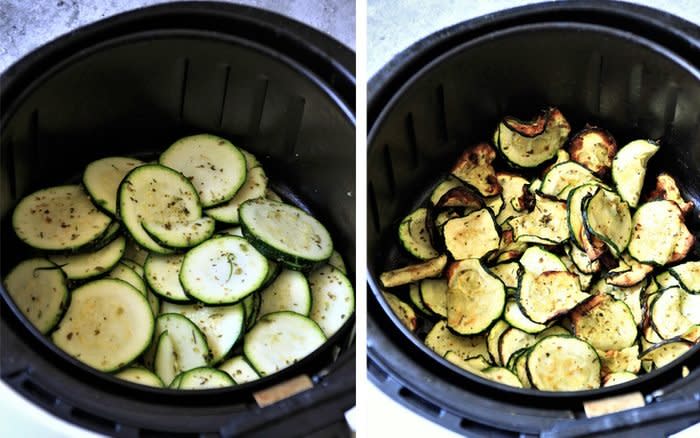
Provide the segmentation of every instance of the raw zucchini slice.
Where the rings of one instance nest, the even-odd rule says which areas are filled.
[[[502,333],[498,341],[499,347],[499,361],[504,365],[508,363],[512,354],[524,348],[528,348],[536,343],[536,337],[519,329],[514,327],[510,327]]]
[[[144,266],[146,259],[150,253],[149,251],[137,244],[133,239],[127,238],[127,242],[125,251],[123,259],[127,259],[132,260],[138,264]]]
[[[417,327],[417,320],[415,312],[413,308],[393,294],[385,292],[383,292],[383,295],[393,312],[404,326],[411,331],[415,331]]]
[[[150,254],[145,261],[144,269],[145,273],[144,277],[151,289],[157,294],[166,300],[178,302],[187,302],[191,300],[186,294],[179,280],[181,266],[185,256],[176,254],[170,255]]]
[[[491,328],[486,335],[486,344],[488,353],[493,363],[502,366],[506,365],[501,362],[499,350],[499,341],[501,336],[510,326],[505,320],[499,319]]]
[[[496,215],[496,221],[500,226],[512,218],[524,214],[523,208],[520,204],[520,199],[523,194],[524,187],[529,183],[528,180],[520,176],[503,172],[497,172],[496,177],[498,182],[502,188],[503,207]]]
[[[89,250],[95,251],[102,248],[106,246],[123,234],[120,233],[121,229],[121,225],[118,221],[114,220],[110,224],[107,229],[97,240],[92,243],[85,246],[84,249]]]
[[[141,366],[132,366],[122,370],[115,375],[117,378],[134,383],[142,385],[161,388],[165,386],[159,377],[151,371]]]
[[[240,221],[244,236],[262,253],[269,258],[286,264],[293,268],[308,267],[326,260],[332,255],[333,245],[330,235],[324,226],[316,219],[302,210],[293,206],[259,198],[244,202],[239,209]]]
[[[145,296],[147,295],[147,288],[143,278],[133,269],[123,263],[119,262],[105,277],[125,281]]]
[[[519,217],[514,218],[509,221],[513,231],[513,236],[516,241],[521,242],[552,245],[561,243],[569,238],[569,230],[567,224],[567,210],[566,203],[557,201],[535,194],[535,209],[529,213]]]
[[[135,158],[119,157],[108,157],[91,162],[85,169],[82,179],[83,185],[95,204],[99,206],[111,215],[116,217],[117,211],[117,194],[119,186],[124,177],[132,170],[137,167],[145,163]]]
[[[578,304],[588,298],[588,294],[581,292],[578,277],[570,272],[555,271],[553,272],[544,272],[538,277],[526,272],[521,278],[520,288],[517,295],[517,299],[523,313],[534,322],[545,324],[555,318],[568,312]]]
[[[514,289],[518,287],[519,280],[523,267],[517,262],[508,262],[499,264],[489,268],[489,271],[501,280],[507,288],[511,288]]]
[[[259,313],[261,316],[269,313],[286,310],[293,311],[303,315],[308,316],[311,309],[311,294],[308,281],[303,273],[296,271],[284,269],[272,283],[260,292],[261,303]]]
[[[594,296],[574,309],[571,314],[571,318],[575,335],[597,349],[605,351],[610,350],[621,350],[633,345],[637,337],[637,326],[631,311],[624,302],[616,300],[609,295],[602,294]]]
[[[600,387],[600,373],[601,367],[599,359],[594,348],[584,341],[570,336],[549,336],[538,342],[529,353],[527,363],[527,371],[534,388],[545,391],[572,391],[596,389]]]
[[[431,314],[435,314],[444,318],[447,318],[447,293],[448,285],[446,280],[442,279],[425,279],[420,282],[420,296],[422,302]]]
[[[308,279],[311,295],[311,309],[308,316],[316,322],[328,338],[338,331],[353,314],[355,307],[355,297],[352,285],[348,278],[336,268],[326,264],[314,270],[309,274]]]
[[[333,251],[330,258],[328,259],[327,263],[341,271],[343,274],[347,275],[347,271],[346,266],[342,257],[336,250],[333,250]]]
[[[190,250],[185,256],[181,266],[179,279],[186,294],[206,304],[229,304],[237,302],[256,290],[261,286],[268,273],[268,260],[243,238],[232,236],[227,236],[209,240]]]
[[[164,384],[169,385],[177,375],[185,371],[207,365],[210,361],[210,352],[205,337],[199,328],[185,316],[175,313],[162,313],[156,320],[155,334],[154,339],[156,339],[155,348],[154,371],[160,377]]]
[[[647,201],[660,200],[666,200],[674,202],[679,208],[684,215],[686,215],[695,208],[693,201],[685,201],[675,180],[672,176],[666,173],[662,173],[657,176],[655,189],[647,196]]]
[[[617,145],[615,140],[610,133],[603,129],[592,126],[587,126],[573,136],[569,144],[569,151],[572,160],[586,167],[596,174],[602,176],[606,174],[610,169],[614,158],[617,152]]]
[[[222,388],[234,385],[236,384],[231,377],[225,372],[214,368],[206,367],[200,367],[185,372],[183,373],[178,386],[178,389],[185,390],[196,390]]]
[[[487,350],[485,337],[480,335],[474,336],[460,336],[453,333],[447,326],[447,320],[441,320],[436,323],[427,335],[424,342],[427,347],[431,349],[439,355],[443,356],[451,351],[463,359],[467,359],[481,356],[486,358],[489,354]]]
[[[458,187],[463,187],[462,182],[455,177],[449,176],[435,187],[431,193],[430,200],[433,205],[438,204],[443,195],[452,189]]]
[[[494,136],[494,142],[500,151],[510,163],[518,167],[529,168],[536,167],[556,156],[557,152],[565,142],[570,130],[570,126],[559,110],[555,108],[549,108],[532,121],[522,121],[510,116],[503,119],[499,125]]]
[[[670,339],[654,345],[643,352],[639,357],[644,361],[652,361],[654,368],[660,368],[672,362],[687,352],[693,345],[693,344],[682,339]]]
[[[326,340],[322,330],[313,320],[293,312],[284,311],[268,314],[262,317],[245,336],[243,349],[246,357],[259,374],[263,377],[285,368],[304,358],[321,346]]]
[[[483,356],[479,356],[467,359],[462,358],[459,354],[449,351],[443,356],[446,360],[460,367],[461,368],[474,374],[478,374],[482,371],[492,366]]]
[[[548,327],[544,324],[536,323],[523,314],[516,300],[509,300],[507,301],[504,313],[504,319],[512,326],[526,333],[532,334],[536,334],[541,332]]]
[[[119,237],[104,247],[96,251],[78,254],[66,255],[55,255],[49,256],[50,260],[61,268],[66,274],[67,278],[74,280],[80,280],[90,278],[101,274],[113,268],[123,256],[126,245],[126,241],[124,237]]]
[[[60,320],[68,304],[69,294],[66,275],[59,267],[50,261],[42,258],[32,258],[19,263],[4,279],[4,286],[10,296],[25,317],[43,334],[50,332]]]
[[[447,255],[442,255],[422,263],[411,265],[385,272],[380,275],[380,281],[384,287],[389,288],[403,285],[415,282],[427,278],[434,278],[440,276],[447,262]]]
[[[200,329],[205,338],[210,351],[210,359],[209,364],[215,364],[225,357],[242,334],[244,330],[245,315],[243,305],[239,303],[234,305],[224,306],[205,306],[201,304],[182,305],[165,302],[160,311],[164,314],[179,314],[186,317]]]
[[[573,241],[579,249],[586,253],[589,260],[594,261],[598,259],[604,251],[602,245],[596,245],[596,240],[589,233],[585,226],[583,212],[583,200],[597,191],[599,186],[596,184],[585,184],[571,191],[567,200],[567,219],[570,235]]]
[[[22,199],[18,204],[13,213],[12,222],[14,230],[18,237],[31,247],[42,250],[54,251],[75,250],[98,240],[108,229],[112,221],[110,217],[99,211],[91,201],[80,185],[66,185],[39,190]]]
[[[633,229],[628,251],[633,258],[642,263],[651,264],[662,266],[670,262],[677,240],[689,232],[682,220],[680,211],[676,205],[669,201],[653,201],[644,204],[636,211],[632,219]]]
[[[691,261],[673,267],[669,269],[669,273],[674,276],[683,287],[689,292],[695,294],[700,293],[700,262],[696,261]]]
[[[238,210],[241,204],[249,199],[263,198],[268,184],[268,179],[262,167],[258,166],[248,169],[246,179],[244,184],[236,193],[234,197],[222,205],[206,209],[205,214],[221,222],[235,224],[239,223],[239,214]]]
[[[452,175],[479,191],[482,196],[492,196],[500,193],[502,189],[496,178],[495,171],[492,164],[496,156],[495,150],[488,143],[481,143],[474,146],[467,148],[458,159],[455,165],[452,169]]]
[[[561,271],[563,272],[567,271],[567,267],[558,256],[538,246],[532,246],[525,251],[520,259],[520,263],[525,271],[535,276],[538,276],[545,272]]]
[[[136,272],[139,276],[143,277],[145,276],[145,272],[143,267],[139,264],[132,260],[124,258],[123,258],[119,261]]]
[[[603,379],[603,387],[607,387],[612,386],[630,381],[636,379],[637,375],[633,373],[629,372],[617,372],[606,375]]]
[[[623,372],[639,373],[641,367],[641,362],[639,358],[639,347],[636,343],[629,347],[619,350],[597,351],[601,361],[603,374]]]
[[[113,279],[102,279],[85,284],[71,292],[71,302],[63,318],[52,335],[53,342],[64,351],[82,362],[101,371],[110,372],[124,367],[138,357],[150,344],[154,329],[154,321],[151,309],[144,295],[125,282]]]
[[[179,385],[180,385],[182,377],[184,373],[185,372],[178,374],[167,387],[170,389],[179,389]]]
[[[189,180],[181,174],[169,168],[155,164],[147,164],[134,169],[125,177],[120,186],[118,194],[118,212],[126,228],[137,243],[150,251],[163,254],[172,253],[170,249],[164,247],[154,240],[143,227],[144,222],[154,225],[160,223],[166,227],[168,223],[172,227],[181,224],[187,224],[195,221],[201,217],[201,208],[197,193]]]
[[[653,270],[653,266],[640,263],[635,260],[626,253],[623,253],[619,263],[619,267],[609,270],[606,276],[606,282],[612,285],[623,287],[628,287],[633,286],[643,281]]]
[[[700,323],[700,321],[691,320],[687,316],[694,317],[687,309],[684,313],[684,302],[689,294],[679,287],[672,287],[660,292],[659,297],[651,304],[650,311],[650,317],[654,330],[664,339],[670,339],[681,335],[687,331],[692,325]]]
[[[216,136],[203,134],[182,138],[174,143],[162,153],[159,159],[160,164],[167,166],[180,172],[192,181],[203,207],[207,207],[222,203],[232,198],[243,184],[246,178],[246,161],[244,155],[233,144],[226,140]]]
[[[570,192],[574,189],[584,184],[598,182],[598,180],[590,170],[573,161],[568,161],[563,163],[555,165],[544,175],[542,185],[540,189],[541,193],[563,200],[567,200]]]
[[[197,245],[208,239],[214,234],[215,226],[215,221],[207,216],[190,222],[178,222],[172,223],[168,221],[164,222],[151,222],[145,219],[142,223],[143,228],[154,241],[163,246],[176,249],[189,248]]]
[[[501,281],[486,270],[477,259],[467,259],[456,263],[450,269],[447,294],[447,323],[450,329],[461,335],[472,335],[485,332],[503,313],[506,297],[505,287]]]
[[[636,140],[629,143],[620,149],[613,160],[612,169],[612,178],[615,183],[618,192],[624,201],[628,203],[630,207],[636,208],[639,201],[646,172],[646,167],[649,160],[659,149],[659,145],[653,141],[647,140]]]
[[[628,245],[632,231],[632,220],[627,203],[620,198],[615,192],[600,188],[589,198],[584,198],[584,223],[590,233],[605,243],[616,258],[619,258]]]
[[[230,375],[236,384],[242,384],[257,380],[261,377],[243,356],[236,356],[221,364],[218,368]]]
[[[241,303],[244,307],[246,317],[246,321],[245,325],[247,330],[256,322],[258,317],[261,303],[260,295],[257,291],[244,298]]]
[[[480,258],[499,248],[500,239],[496,223],[492,214],[489,210],[484,208],[473,212],[462,218],[453,219],[447,222],[444,227],[445,244],[449,252],[457,260]]]
[[[404,218],[398,228],[398,232],[399,240],[404,248],[412,255],[422,260],[430,259],[439,256],[438,252],[432,247],[426,226],[427,218],[427,208],[419,208]]]
[[[422,300],[421,294],[420,287],[419,283],[413,283],[409,285],[409,296],[411,303],[415,307],[422,312],[425,316],[434,316],[434,313],[429,309],[425,305]]]

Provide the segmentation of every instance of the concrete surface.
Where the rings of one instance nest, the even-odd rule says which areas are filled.
[[[173,0],[0,0],[0,72],[4,71],[10,64],[38,46],[79,27],[112,15],[146,6],[163,3],[168,3]],[[355,2],[346,0],[241,0],[235,1],[223,0],[228,3],[236,3],[259,7],[293,18],[328,34],[353,49],[355,48]]]

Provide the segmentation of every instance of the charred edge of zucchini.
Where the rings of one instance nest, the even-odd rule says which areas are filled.
[[[485,196],[492,196],[501,193],[502,188],[496,177],[496,172],[492,164],[496,157],[496,151],[489,143],[479,143],[466,149],[459,157],[451,170],[451,175],[477,190],[481,194]],[[483,172],[473,172],[481,168]]]
[[[520,135],[531,138],[535,137],[543,133],[546,129],[549,121],[552,116],[552,111],[559,111],[555,108],[551,107],[541,111],[531,120],[522,120],[512,116],[507,116],[503,118],[503,125]]]
[[[603,176],[611,170],[612,161],[618,149],[617,144],[613,136],[607,130],[587,124],[583,129],[575,134],[569,141],[569,152],[571,159],[587,168],[599,176]],[[583,158],[584,148],[584,138],[589,135],[597,135],[602,141],[595,144],[595,146],[601,146],[607,150],[607,159],[610,161],[603,166],[592,166]]]
[[[471,208],[475,210],[483,208],[485,204],[483,199],[476,191],[466,187],[456,187],[445,192],[435,206],[436,209],[443,208],[456,207]]]
[[[676,203],[684,216],[694,209],[694,202],[691,200],[686,201],[682,196],[682,194],[675,179],[670,175],[664,172],[657,176],[655,188],[647,195],[646,200],[647,202],[657,200],[668,200]]]

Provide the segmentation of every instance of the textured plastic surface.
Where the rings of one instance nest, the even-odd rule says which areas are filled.
[[[354,177],[354,55],[342,45],[309,28],[280,16],[251,8],[210,3],[184,3],[151,8],[121,15],[79,30],[34,52],[7,70],[0,80],[1,124],[0,214],[2,218],[1,267],[3,274],[27,253],[14,236],[8,218],[16,201],[37,188],[75,179],[87,163],[100,156],[134,154],[148,159],[183,135],[206,132],[223,136],[258,156],[282,197],[313,212],[327,226],[349,267],[355,266]],[[259,381],[220,390],[186,393],[152,389],[127,383],[94,371],[63,353],[27,323],[2,289],[0,340],[2,351],[0,373],[7,384],[38,405],[71,422],[108,435],[133,436],[268,435],[283,430],[286,436],[347,436],[343,413],[354,405],[354,320],[347,323],[324,347],[291,368]],[[251,392],[305,372],[315,381],[315,388],[265,408],[255,406]]]
[[[378,296],[377,274],[406,261],[395,243],[395,225],[422,199],[420,195],[442,176],[465,146],[488,139],[503,113],[528,117],[544,105],[557,105],[576,127],[588,122],[609,128],[620,144],[639,136],[662,139],[662,148],[649,174],[665,169],[679,178],[685,196],[699,200],[700,124],[700,30],[690,23],[643,8],[619,3],[570,2],[520,8],[463,23],[419,41],[377,74],[369,85],[368,218],[369,281],[372,292],[368,301],[368,363],[370,378],[393,397],[434,421],[459,432],[477,434],[497,432],[507,436],[517,432],[536,434],[547,431],[564,436],[572,423],[583,415],[581,401],[633,391],[694,399],[700,387],[698,346],[686,360],[629,383],[585,393],[546,393],[507,388],[470,375],[437,356],[386,312],[389,306]],[[644,414],[616,417],[621,425],[643,421]],[[679,380],[681,364],[692,371],[686,379]],[[682,421],[688,425],[700,419],[697,415],[686,415]],[[616,423],[606,416],[589,424]],[[643,409],[648,414],[664,404],[655,403]],[[698,232],[697,211],[689,225]]]

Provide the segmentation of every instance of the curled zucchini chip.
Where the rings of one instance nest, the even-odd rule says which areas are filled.
[[[657,176],[655,189],[647,195],[647,201],[660,200],[666,200],[671,201],[677,204],[683,214],[686,215],[695,208],[693,201],[686,201],[684,200],[676,182],[672,176],[666,173],[662,173]]]
[[[416,315],[412,307],[391,293],[383,292],[384,297],[392,310],[403,325],[411,331],[415,331],[417,324],[417,320]]]
[[[544,391],[573,391],[595,389],[601,386],[600,376],[601,364],[594,348],[584,341],[570,336],[549,336],[538,342],[529,353],[527,361],[527,372],[534,387]]]
[[[500,241],[498,230],[493,215],[489,210],[484,208],[471,213],[464,217],[453,219],[447,222],[444,227],[444,234],[446,247],[452,256],[457,260],[461,260],[471,258],[480,258],[498,249]]]
[[[527,214],[514,218],[509,222],[512,228],[515,241],[521,242],[552,245],[561,243],[569,238],[569,230],[567,224],[567,210],[566,203],[547,198],[535,193],[535,206],[534,210]]]
[[[411,283],[409,286],[409,296],[411,304],[416,308],[422,313],[427,316],[434,316],[434,314],[423,302],[421,296],[419,283]]]
[[[647,140],[635,140],[621,148],[613,160],[612,169],[612,178],[616,185],[617,190],[621,197],[625,201],[633,208],[637,207],[645,177],[647,164],[649,160],[659,149],[659,145],[653,141]]]
[[[602,294],[594,296],[580,305],[572,311],[571,318],[575,335],[591,344],[595,348],[601,350],[620,350],[634,345],[637,335],[637,327],[631,311],[624,302],[616,300],[609,295]]]
[[[498,172],[496,176],[499,183],[502,187],[503,207],[496,215],[496,222],[500,225],[512,218],[524,214],[524,209],[521,205],[520,199],[523,194],[523,188],[528,184],[528,180],[520,176],[508,173]]]
[[[570,192],[574,189],[584,184],[599,181],[590,170],[573,161],[567,161],[552,167],[544,176],[540,191],[544,194],[566,200]]]
[[[692,343],[682,339],[677,338],[675,339],[670,339],[656,344],[646,350],[639,356],[642,361],[652,361],[654,368],[660,368],[672,362],[687,352],[692,347]]]
[[[613,285],[606,282],[606,279],[602,278],[594,284],[589,292],[593,295],[600,294],[608,294],[612,296],[616,299],[624,302],[628,307],[632,313],[635,322],[638,326],[642,324],[643,315],[642,304],[642,293],[646,291],[647,281],[643,281],[632,286],[624,287]]]
[[[527,272],[523,274],[517,296],[518,302],[524,314],[534,322],[544,324],[557,317],[564,314],[589,297],[589,295],[581,291],[578,278],[574,273],[557,271],[555,272],[545,272],[537,277]]]
[[[633,229],[629,245],[628,252],[633,258],[642,263],[663,266],[671,260],[679,241],[685,242],[690,233],[683,222],[681,214],[676,204],[670,201],[661,200],[645,203],[636,211],[632,219]]]
[[[399,239],[403,247],[412,255],[422,260],[430,259],[439,256],[438,252],[434,249],[431,243],[426,226],[427,208],[419,208],[404,218],[398,228]]]
[[[494,160],[496,156],[495,150],[487,143],[481,143],[466,149],[458,159],[452,170],[452,175],[476,189],[484,196],[492,196],[501,192],[501,187],[496,178],[495,170],[491,164]]]
[[[679,228],[674,235],[676,241],[670,257],[669,263],[675,263],[683,260],[694,247],[696,240],[695,235],[689,231],[685,225]]]
[[[443,356],[451,351],[463,359],[467,359],[480,356],[484,357],[488,357],[488,352],[485,337],[480,335],[474,336],[460,336],[453,333],[449,330],[446,319],[437,322],[426,336],[425,341],[426,346],[436,352],[438,355]]]
[[[571,238],[578,248],[585,252],[589,260],[594,261],[598,260],[604,251],[604,243],[590,234],[585,226],[583,213],[584,207],[584,199],[595,193],[598,189],[598,184],[590,183],[576,188],[570,192],[567,201],[567,221]]]
[[[686,340],[690,342],[696,343],[700,342],[700,324],[695,324],[689,328],[682,336],[681,334],[681,338]]]
[[[494,142],[507,160],[512,164],[518,167],[530,168],[538,166],[556,156],[557,152],[564,143],[570,131],[570,126],[560,111],[555,108],[550,108],[539,114],[533,121],[522,121],[510,116],[504,118],[498,126],[494,136]]]
[[[574,135],[569,142],[569,152],[572,160],[582,165],[596,174],[602,176],[610,170],[614,156],[617,152],[617,145],[615,140],[610,133],[603,129],[592,126],[586,126],[585,128]]]
[[[574,244],[570,244],[565,247],[566,254],[568,254],[572,261],[580,272],[588,274],[592,274],[600,271],[601,265],[599,260],[590,260],[587,254],[575,245]]]
[[[628,205],[615,192],[600,188],[589,198],[584,198],[584,223],[590,233],[605,243],[615,257],[620,257],[621,253],[625,250],[629,242],[632,231],[632,221]]]
[[[623,287],[628,287],[636,285],[645,279],[653,270],[653,266],[646,264],[640,263],[635,260],[626,253],[623,253],[618,267],[610,270],[606,275],[606,282],[612,285]]]
[[[389,288],[403,285],[415,282],[427,278],[434,278],[440,276],[447,262],[447,255],[442,255],[424,262],[385,272],[380,275],[380,281],[384,287]]]
[[[449,175],[446,179],[441,182],[435,187],[431,193],[430,200],[433,205],[436,205],[443,195],[450,190],[457,187],[464,187],[461,181]]]
[[[504,263],[519,258],[528,247],[527,242],[515,242],[513,236],[512,230],[502,230],[501,236],[498,249],[494,255],[493,253],[493,258],[498,263]]]
[[[700,293],[700,262],[696,261],[691,261],[673,267],[669,269],[669,273],[678,280],[679,283],[689,292],[695,294]]]

